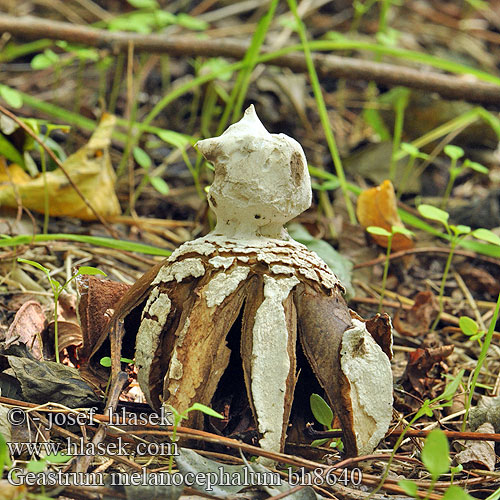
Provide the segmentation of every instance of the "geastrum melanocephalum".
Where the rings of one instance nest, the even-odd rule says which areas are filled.
[[[220,137],[198,141],[197,148],[215,166],[215,178],[208,195],[209,204],[217,216],[217,226],[207,236],[182,244],[161,266],[157,266],[128,291],[117,308],[121,315],[141,315],[137,333],[135,358],[140,385],[150,405],[157,410],[165,402],[181,412],[196,402],[210,405],[221,378],[228,365],[231,352],[226,343],[226,336],[239,317],[241,324],[240,345],[245,387],[260,438],[260,447],[273,451],[283,450],[297,376],[296,350],[300,347],[341,422],[346,453],[351,456],[371,452],[388,429],[392,414],[392,381],[389,341],[381,342],[369,324],[350,314],[342,295],[342,284],[317,255],[289,237],[283,225],[311,205],[311,186],[305,156],[300,145],[285,134],[268,134],[251,105],[239,122],[229,127]]]

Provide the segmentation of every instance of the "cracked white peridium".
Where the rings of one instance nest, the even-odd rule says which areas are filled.
[[[138,382],[147,400],[152,406],[149,389],[149,377],[154,354],[158,347],[160,336],[171,308],[171,301],[166,293],[160,293],[159,287],[155,287],[151,293],[142,314],[142,318],[136,339],[135,361],[138,368]],[[146,313],[153,318],[145,318]]]
[[[216,268],[220,268],[223,267],[224,269],[228,269],[234,262],[235,261],[235,257],[229,257],[217,256],[212,258],[208,261],[212,266]]]
[[[264,275],[264,300],[257,310],[253,330],[253,339],[251,369],[251,392],[257,418],[259,430],[262,436],[260,444],[263,449],[279,452],[281,445],[281,441],[285,402],[286,388],[286,382],[290,369],[290,361],[288,353],[288,332],[283,303],[293,288],[300,281],[295,277],[284,278],[280,279]]]
[[[250,268],[246,266],[238,266],[228,273],[222,271],[212,277],[206,287],[204,292],[207,304],[209,308],[219,305],[223,302],[225,298],[235,291],[240,283],[246,279],[249,273]]]
[[[353,327],[344,332],[340,354],[341,358],[341,369],[349,381],[350,389],[350,396],[352,407],[355,438],[359,455],[370,454],[388,430],[392,417],[393,389],[393,382],[390,362],[388,358],[367,330],[363,322],[353,319]]]
[[[204,276],[205,268],[200,258],[187,258],[168,265],[162,266],[154,280],[152,281],[152,285],[156,285],[160,283],[166,283],[175,279],[179,284],[184,279],[191,276],[196,277]]]
[[[275,274],[289,274],[293,275],[295,270],[291,267],[283,265],[280,265],[276,264],[271,266],[270,267],[271,272]]]
[[[293,139],[283,134],[270,134],[257,117],[254,107],[250,106],[240,121],[230,126],[221,136],[199,141],[196,145],[206,159],[214,163],[215,169],[214,181],[209,191],[208,198],[209,204],[217,216],[217,224],[214,233],[231,238],[257,238],[262,237],[283,238],[286,234],[282,225],[310,207],[312,197],[310,180],[305,155],[299,143]]]
[[[190,325],[190,320],[188,316],[184,324],[184,325],[177,338],[175,344],[170,361],[168,369],[165,375],[163,387],[164,387],[163,393],[164,395],[167,391],[172,395],[177,392],[179,385],[178,381],[182,378],[183,372],[183,365],[179,360],[177,354],[177,349],[181,347],[183,343]]]

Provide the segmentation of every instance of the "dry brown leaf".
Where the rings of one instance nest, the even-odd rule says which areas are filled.
[[[452,353],[454,349],[454,345],[446,345],[435,348],[419,348],[410,353],[410,358],[405,373],[402,377],[407,377],[410,382],[413,389],[417,391],[421,395],[427,397],[436,384],[436,378],[428,375],[435,364],[440,363]]]
[[[496,460],[495,447],[494,441],[468,441],[465,446],[465,449],[456,455],[455,459],[458,464],[462,464],[464,468],[483,469],[491,471],[495,469]],[[494,433],[495,429],[491,423],[485,421],[475,432],[484,433]]]
[[[120,207],[114,188],[116,177],[112,167],[108,149],[116,119],[113,115],[105,114],[87,144],[66,159],[63,164],[66,171],[71,178],[98,213],[103,216],[114,216],[120,214]],[[17,207],[16,196],[13,181],[25,208],[44,213],[45,181],[43,174],[33,178],[28,175],[17,165],[8,166],[9,176],[4,166],[0,165],[0,206]],[[59,167],[45,175],[50,202],[49,209],[50,216],[68,216],[75,217],[85,220],[94,220],[95,216],[69,183],[66,177]]]
[[[16,315],[6,335],[6,342],[9,344],[19,342],[24,343],[36,359],[42,359],[42,355],[39,336],[44,328],[46,318],[41,305],[37,301],[31,300],[21,306]]]
[[[414,304],[410,310],[399,309],[394,318],[394,328],[402,335],[412,337],[416,337],[421,336],[427,333],[432,322],[436,316],[439,310],[439,305],[437,300],[433,293],[429,291],[424,291],[417,294],[414,299]]]
[[[361,193],[358,198],[356,211],[359,222],[365,228],[372,226],[377,226],[385,229],[390,232],[393,226],[404,227],[397,211],[397,201],[393,186],[390,180],[385,180],[381,185],[366,190]],[[410,238],[400,233],[394,235],[392,242],[392,251],[398,251],[413,248],[414,244]],[[387,236],[372,235],[371,236],[377,244],[385,248],[387,247]]]
[[[80,322],[83,345],[81,352],[81,357],[85,359],[89,357],[96,344],[100,338],[102,330],[114,312],[115,306],[131,286],[109,280],[103,280],[94,276],[86,275],[79,275],[76,280],[79,295],[78,306],[78,314]]]
[[[82,336],[81,329],[79,325],[72,322],[62,321],[58,321],[58,347],[60,352],[72,346],[79,347],[82,343]],[[48,326],[48,331],[51,338],[54,338],[54,322],[50,322]]]

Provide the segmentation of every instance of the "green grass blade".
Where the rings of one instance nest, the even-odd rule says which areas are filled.
[[[140,253],[149,255],[166,256],[171,255],[171,251],[144,244],[102,237],[72,234],[56,233],[57,234],[29,235],[21,235],[13,237],[7,237],[0,239],[0,247],[12,247],[29,244],[36,242],[57,241],[73,241],[92,245],[120,250]]]
[[[334,136],[330,124],[319,81],[312,57],[305,27],[298,13],[297,8],[296,0],[288,0],[288,4],[297,22],[298,32],[302,42],[302,46],[307,65],[310,78],[317,105],[320,118],[329,148],[333,161],[344,198],[350,221],[352,224],[356,224],[356,218],[353,205],[349,197],[344,171]]]
[[[242,104],[246,95],[252,72],[256,64],[261,46],[264,41],[278,3],[278,0],[273,0],[267,12],[261,19],[258,24],[256,31],[252,39],[249,47],[242,61],[243,65],[238,75],[230,96],[218,125],[216,135],[220,135],[226,127],[228,122],[229,116],[232,110],[232,117],[233,123],[240,116]]]

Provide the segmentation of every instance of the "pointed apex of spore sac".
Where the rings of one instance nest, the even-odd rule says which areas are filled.
[[[232,125],[225,131],[223,135],[244,135],[267,136],[271,135],[264,126],[256,113],[254,105],[253,104],[248,107],[244,113],[244,115],[240,121]]]
[[[215,168],[215,177],[208,196],[209,204],[217,216],[217,226],[214,232],[232,238],[254,238],[266,237],[286,239],[286,233],[283,228],[284,224],[310,207],[312,197],[310,180],[305,155],[299,143],[284,134],[272,134],[268,132],[257,116],[253,104],[245,112],[242,119],[228,128],[221,136],[199,141],[197,147],[207,160],[213,163]]]

